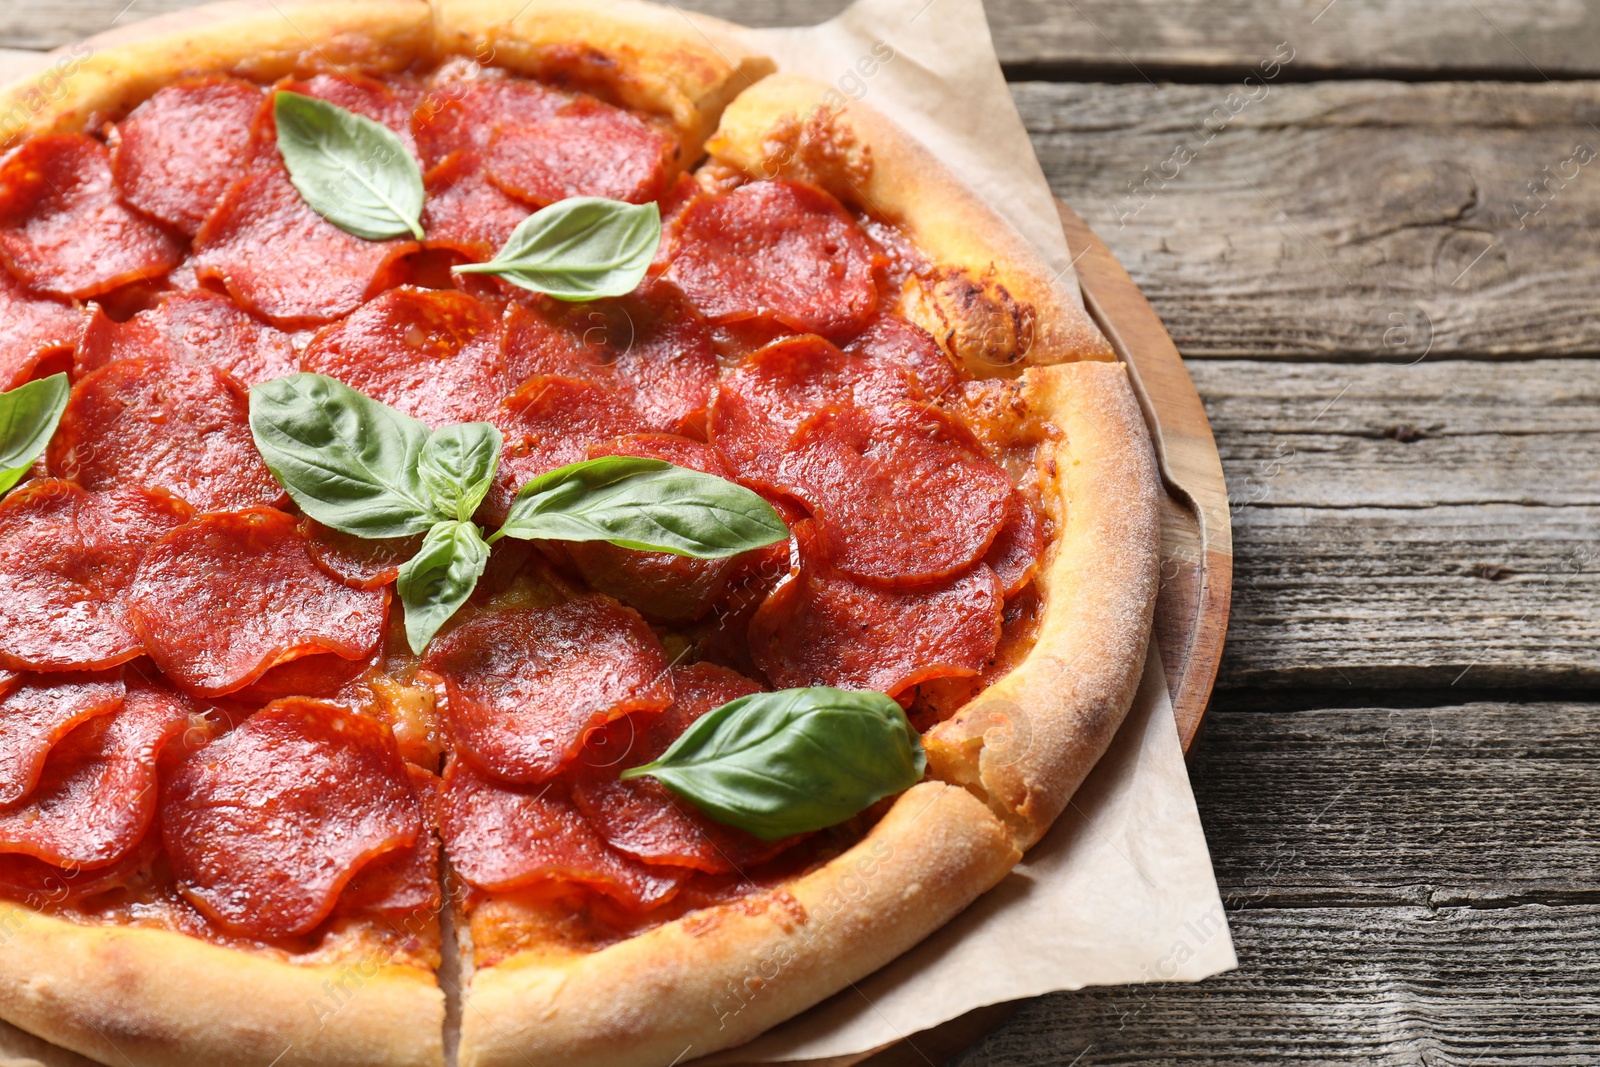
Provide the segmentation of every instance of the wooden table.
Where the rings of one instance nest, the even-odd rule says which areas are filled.
[[[1479,1067],[1600,1063],[1600,363],[1600,81],[1600,4],[1584,0],[990,0],[996,42],[1053,188],[1100,234],[1144,289],[1188,360],[1216,431],[1232,494],[1237,573],[1228,654],[1191,771],[1242,963],[1238,971],[1195,986],[1124,987],[1040,998],[959,1061],[964,1065],[1326,1063]],[[127,0],[2,0],[0,46],[43,49],[107,27]],[[752,24],[803,24],[834,13],[838,0],[703,0],[691,6]],[[183,5],[182,0],[133,0],[122,21]]]

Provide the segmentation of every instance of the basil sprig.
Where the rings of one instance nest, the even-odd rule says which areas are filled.
[[[898,703],[883,693],[815,687],[749,695],[727,703],[698,719],[654,762],[622,771],[623,780],[649,775],[717,820],[770,840],[836,825],[880,799],[911,787],[923,777],[927,761],[920,740]]]
[[[28,382],[0,395],[0,498],[23,478],[48,445],[68,401],[70,389],[66,373],[58,373],[45,378]]]
[[[522,539],[607,540],[629,548],[703,558],[722,558],[784,540],[789,534],[779,515],[755,493],[732,482],[656,460],[609,456],[570,465],[530,481],[516,497],[506,524],[488,539],[471,518],[494,483],[503,444],[499,430],[487,423],[452,424],[436,430],[329,377],[302,372],[261,383],[249,390],[249,416],[255,443],[268,468],[304,513],[323,525],[363,538],[401,537],[427,532],[421,550],[401,568],[396,589],[405,608],[408,642],[418,654],[470,596],[487,563],[490,542],[506,536]]]
[[[376,240],[410,234],[420,240],[424,235],[420,220],[424,196],[421,169],[398,136],[386,126],[321,99],[281,90],[275,94],[273,104],[278,147],[293,184],[309,207],[334,225],[360,238]]]
[[[661,237],[660,211],[654,202],[638,205],[595,197],[577,197],[562,200],[536,211],[517,226],[495,257],[488,262],[454,266],[454,273],[494,273],[514,285],[565,301],[582,301],[626,295],[637,287],[655,256]]]
[[[607,541],[629,549],[665,551],[698,558],[725,558],[754,547],[786,539],[788,531],[779,514],[753,491],[728,492],[732,483],[718,477],[658,460],[625,456],[606,456],[562,467],[529,481],[515,497],[503,527],[493,536],[574,541]]]

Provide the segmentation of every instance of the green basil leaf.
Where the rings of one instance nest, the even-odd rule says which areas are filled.
[[[58,373],[45,378],[28,382],[0,395],[0,497],[4,495],[24,477],[47,447],[70,396],[70,385],[66,373]]]
[[[404,609],[408,642],[413,653],[420,655],[433,637],[470,596],[485,568],[489,557],[489,549],[476,526],[470,522],[450,520],[437,523],[429,531],[418,554],[399,568],[397,587]]]
[[[496,537],[577,541],[603,540],[635,550],[660,551],[698,558],[724,558],[787,539],[788,530],[778,513],[757,494],[733,482],[658,460],[623,456],[606,456],[558,468],[527,483],[513,501],[507,519]]]
[[[426,425],[331,378],[318,374],[300,373],[260,383],[249,392],[249,420],[257,448],[273,475],[306,514],[324,525],[364,538],[402,537],[422,533],[445,516],[437,514],[417,472],[421,455],[431,436]]]
[[[420,168],[398,136],[384,125],[320,99],[286,91],[276,92],[273,105],[278,147],[293,184],[309,207],[336,226],[363,239],[376,240],[410,234],[419,240],[424,236],[420,221],[424,192]]]
[[[817,687],[754,694],[732,701],[698,719],[654,762],[622,771],[622,780],[649,775],[717,820],[769,840],[835,825],[882,798],[906,790],[922,779],[927,761],[919,737],[897,702],[882,693]]]
[[[476,422],[446,426],[434,431],[420,457],[418,476],[437,512],[464,521],[470,519],[492,485],[502,445],[502,434],[490,423]]]
[[[530,215],[517,226],[493,260],[486,263],[460,265],[452,268],[457,273],[495,273],[514,285],[566,301],[582,301],[626,295],[637,287],[655,256],[661,235],[660,211],[654,202],[639,205],[593,197],[576,197],[556,202]]]

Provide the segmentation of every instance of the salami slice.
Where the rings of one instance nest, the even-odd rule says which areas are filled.
[[[738,871],[772,857],[794,842],[794,838],[770,842],[710,819],[648,777],[621,782],[617,776],[624,769],[653,761],[699,717],[733,700],[761,690],[757,684],[731,670],[708,663],[673,669],[675,703],[658,717],[630,716],[614,721],[592,732],[575,764],[572,789],[574,801],[612,847],[644,861],[719,873]]]
[[[483,509],[486,516],[497,522],[503,519],[516,492],[534,477],[586,458],[588,445],[619,436],[648,430],[648,426],[630,402],[614,390],[573,378],[540,375],[527,381],[508,398],[494,420],[504,437],[501,463],[494,487]]]
[[[119,323],[97,307],[85,325],[74,368],[76,377],[82,377],[110,363],[126,359],[166,357],[227,371],[246,388],[299,370],[298,361],[289,334],[260,323],[221,294],[203,290],[168,294],[158,305]]]
[[[19,853],[54,865],[94,869],[112,864],[137,845],[153,821],[156,806],[157,761],[165,745],[189,727],[194,705],[158,683],[130,678],[121,707],[114,714],[95,716],[76,728],[52,748],[37,784],[22,804],[0,812],[0,853]]]
[[[439,843],[433,830],[437,827],[440,783],[438,776],[409,763],[406,768],[423,817],[423,830],[412,845],[389,852],[372,860],[346,886],[333,911],[333,915],[381,915],[394,921],[421,913],[431,915],[438,911],[443,901],[439,867]]]
[[[319,331],[301,358],[304,369],[333,377],[367,395],[434,426],[482,419],[493,413],[508,391],[501,355],[501,330],[498,315],[468,293],[403,287],[385,293],[340,322]]]
[[[151,542],[190,519],[188,506],[164,493],[136,489],[93,494],[67,482],[45,479],[28,483],[0,502],[0,583],[8,590],[0,600],[0,663],[12,670],[102,670],[140,656],[143,646],[126,621],[125,593]]]
[[[151,545],[129,593],[131,622],[152,659],[175,684],[198,695],[217,696],[241,689],[275,666],[309,654],[330,653],[352,661],[365,658],[383,639],[389,598],[388,589],[356,590],[318,569],[292,517],[272,508],[201,516]]]
[[[181,891],[195,906],[226,929],[248,936],[272,939],[307,933],[328,916],[346,885],[375,858],[413,845],[425,833],[421,813],[391,732],[386,726],[333,704],[297,699],[271,704],[219,739],[195,752],[174,770],[161,792],[161,819],[164,841]]]
[[[739,559],[701,560],[668,553],[635,551],[601,541],[567,543],[566,550],[574,565],[593,589],[613,596],[650,617],[683,622],[704,617],[726,588],[729,574],[740,566]],[[662,434],[624,436],[589,448],[589,456],[626,455],[663,460],[730,480],[734,475],[713,447],[686,438]]]
[[[954,366],[929,333],[897,315],[883,314],[874,318],[868,327],[845,347],[844,351],[873,368],[876,373],[863,376],[856,386],[856,402],[864,406],[876,406],[898,399],[908,399],[901,375],[908,376],[912,382],[911,398],[930,401],[953,393],[959,388],[960,378]]]
[[[505,243],[513,231],[530,213],[528,205],[514,199],[488,180],[475,153],[462,150],[447,156],[426,174],[423,222],[428,247],[453,250],[474,261],[486,261],[492,258]]]
[[[261,88],[232,77],[214,75],[182,79],[157,91],[114,128],[111,171],[125,201],[141,211],[192,238],[230,184],[262,159],[271,145],[254,137],[253,128],[267,100]]]
[[[884,374],[867,361],[850,356],[820,336],[807,334],[782,338],[751,354],[737,370],[721,382],[708,419],[709,436],[745,479],[776,488],[778,465],[795,432],[808,417],[831,405],[847,405],[855,401],[859,387],[862,403],[891,404],[898,401],[920,399],[910,378],[894,369]]]
[[[777,482],[811,508],[823,544],[837,568],[856,577],[897,584],[916,584],[950,577],[984,556],[1002,526],[1012,490],[1008,474],[988,459],[966,429],[936,408],[907,404],[874,413],[853,407],[826,410],[812,417],[796,432],[780,465]]]
[[[552,117],[535,125],[499,126],[491,136],[484,161],[488,175],[501,188],[527,202],[542,206],[568,197],[589,196],[639,203],[655,200],[665,193],[677,146],[673,138],[630,113],[589,98],[579,98]]]
[[[413,114],[412,128],[426,165],[432,168],[454,152],[484,153],[495,130],[503,125],[518,127],[534,126],[555,116],[570,101],[570,97],[532,81],[502,77],[486,72],[470,78],[453,77],[443,71]]]
[[[503,892],[546,881],[571,882],[588,886],[639,912],[671,898],[688,873],[678,868],[649,866],[608,846],[575,806],[560,781],[521,787],[494,781],[458,757],[445,769],[440,828],[453,869],[472,885],[491,892]]]
[[[1045,545],[1044,519],[1024,494],[1015,491],[1008,504],[1005,521],[984,560],[996,574],[1006,597],[1014,596],[1032,581],[1039,569]]]
[[[65,673],[27,676],[0,700],[0,809],[22,800],[37,784],[47,756],[52,747],[78,725],[94,717],[116,711],[123,704],[124,686],[120,671],[97,674]]]
[[[446,721],[462,752],[485,770],[514,782],[539,782],[550,777],[577,752],[587,729],[630,712],[663,709],[673,700],[667,660],[659,640],[639,616],[608,597],[592,594],[544,608],[529,608],[483,613],[434,641],[423,662],[444,678],[448,700]]]
[[[919,683],[939,677],[974,676],[993,657],[1001,632],[1003,600],[996,575],[981,563],[949,581],[912,590],[884,589],[860,583],[830,567],[818,548],[811,523],[799,523],[794,529],[795,565],[790,577],[776,588],[758,610],[749,627],[751,657],[776,689],[818,685],[881,691],[894,696]]]
[[[345,232],[317,215],[301,198],[281,165],[274,165],[243,177],[232,186],[195,237],[194,269],[198,279],[222,284],[238,304],[286,330],[321,325],[346,315],[391,284],[398,273],[400,260],[420,247],[414,241],[398,238],[371,242]]]
[[[228,511],[276,503],[285,496],[261,459],[248,426],[248,402],[244,389],[227,373],[167,356],[117,361],[78,380],[47,453],[50,472],[93,490],[135,486],[167,489],[200,511]]]
[[[171,234],[131,211],[119,199],[113,186],[109,153],[102,144],[84,135],[63,135],[32,137],[9,155],[0,167],[0,259],[28,288],[44,294],[85,299],[136,281],[157,281],[181,261],[181,245]]]
[[[797,331],[837,338],[858,332],[871,317],[879,297],[875,277],[881,258],[860,228],[837,201],[816,187],[783,180],[753,182],[725,194],[704,196],[689,205],[676,222],[671,264],[666,276],[679,285],[708,317],[717,322],[771,318]]]
[[[80,902],[110,892],[151,882],[160,853],[160,831],[152,828],[136,845],[110,864],[92,869],[58,866],[20,853],[0,854],[0,893],[36,908]]]
[[[86,313],[63,303],[32,296],[6,271],[0,269],[0,391],[8,391],[29,381],[69,367],[72,352],[83,329]]]
[[[307,546],[316,564],[329,574],[356,589],[376,589],[397,581],[399,567],[414,556],[421,546],[422,536],[403,538],[361,538],[326,527],[308,518],[301,522],[301,532],[307,539]]]

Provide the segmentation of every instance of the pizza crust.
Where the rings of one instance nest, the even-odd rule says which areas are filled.
[[[919,251],[940,266],[927,277],[912,279],[900,296],[900,312],[930,331],[968,372],[980,378],[1017,374],[1025,364],[1042,365],[1082,359],[1113,360],[1113,352],[1076,295],[1061,286],[1038,252],[922,145],[874,109],[858,102],[835,103],[839,94],[811,78],[778,73],[744,92],[725,110],[720,127],[706,146],[713,159],[751,177],[789,177],[823,186],[849,207],[897,227]]]
[[[143,1067],[257,1067],[273,1061],[279,1067],[443,1067],[444,998],[432,971],[384,962],[380,955],[343,964],[302,965],[213,945],[182,934],[158,929],[79,925],[9,902],[0,902],[0,1016],[32,1033],[107,1064],[136,1063]]]
[[[556,961],[525,954],[474,974],[465,994],[459,1061],[460,1067],[523,1067],[530,1063],[582,1064],[586,1067],[639,1067],[685,1061],[742,1043],[888,963],[949,920],[1008,873],[1019,857],[1003,825],[965,790],[927,781],[902,794],[877,826],[857,845],[820,868],[778,889],[692,914],[591,954]]]

